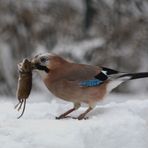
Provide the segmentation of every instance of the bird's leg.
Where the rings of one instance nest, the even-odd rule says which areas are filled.
[[[59,117],[56,117],[56,119],[61,119],[66,118],[67,115],[76,110],[80,107],[80,104],[79,103],[75,103],[73,108],[60,115]]]
[[[62,114],[58,117],[56,117],[56,119],[60,119],[67,118],[65,117],[76,109],[74,108],[71,109]]]
[[[79,115],[77,119],[80,120],[85,119],[85,115],[93,109],[92,107],[89,107],[85,112]]]

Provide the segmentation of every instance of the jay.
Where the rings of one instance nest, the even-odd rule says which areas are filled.
[[[83,113],[79,115],[77,119],[82,120],[80,119],[85,119],[86,114],[92,110],[95,106],[97,102],[102,100],[109,93],[115,88],[122,83],[126,81],[141,78],[148,77],[148,72],[134,73],[125,73],[104,67],[95,66],[82,64],[79,64],[71,62],[55,54],[47,53],[43,53],[45,54],[39,54],[32,58],[31,63],[32,61],[33,69],[34,69],[38,70],[44,83],[50,92],[54,94],[56,96],[66,101],[70,101],[74,104],[73,108],[60,115],[60,116],[56,118],[59,119],[66,118],[68,114],[78,109],[81,105],[81,103],[84,103],[88,104],[88,109]]]

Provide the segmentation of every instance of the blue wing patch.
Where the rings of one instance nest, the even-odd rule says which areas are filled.
[[[90,80],[87,80],[80,82],[80,86],[91,87],[92,87],[100,85],[103,81],[102,81],[98,79],[94,79]]]

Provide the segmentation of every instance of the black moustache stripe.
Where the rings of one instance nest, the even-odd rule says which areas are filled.
[[[39,64],[35,64],[35,66],[38,70],[42,70],[46,72],[47,73],[49,73],[49,69],[45,66],[43,66]]]

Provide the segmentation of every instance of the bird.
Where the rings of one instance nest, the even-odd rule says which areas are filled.
[[[88,107],[85,112],[81,113],[77,118],[79,120],[86,119],[86,115],[95,108],[95,107],[98,102],[103,100],[111,91],[122,83],[131,80],[148,77],[148,72],[132,73],[121,72],[116,70],[105,67],[100,66],[96,66],[84,64],[75,63],[64,58],[56,54],[52,53],[41,53],[43,54],[38,54],[34,56],[31,60],[32,65],[33,69],[38,71],[45,85],[51,93],[55,95],[57,97],[63,100],[68,101],[73,103],[73,107],[67,111],[55,118],[57,119],[61,119],[66,118],[71,112],[75,111],[81,107],[82,103],[87,103]]]

